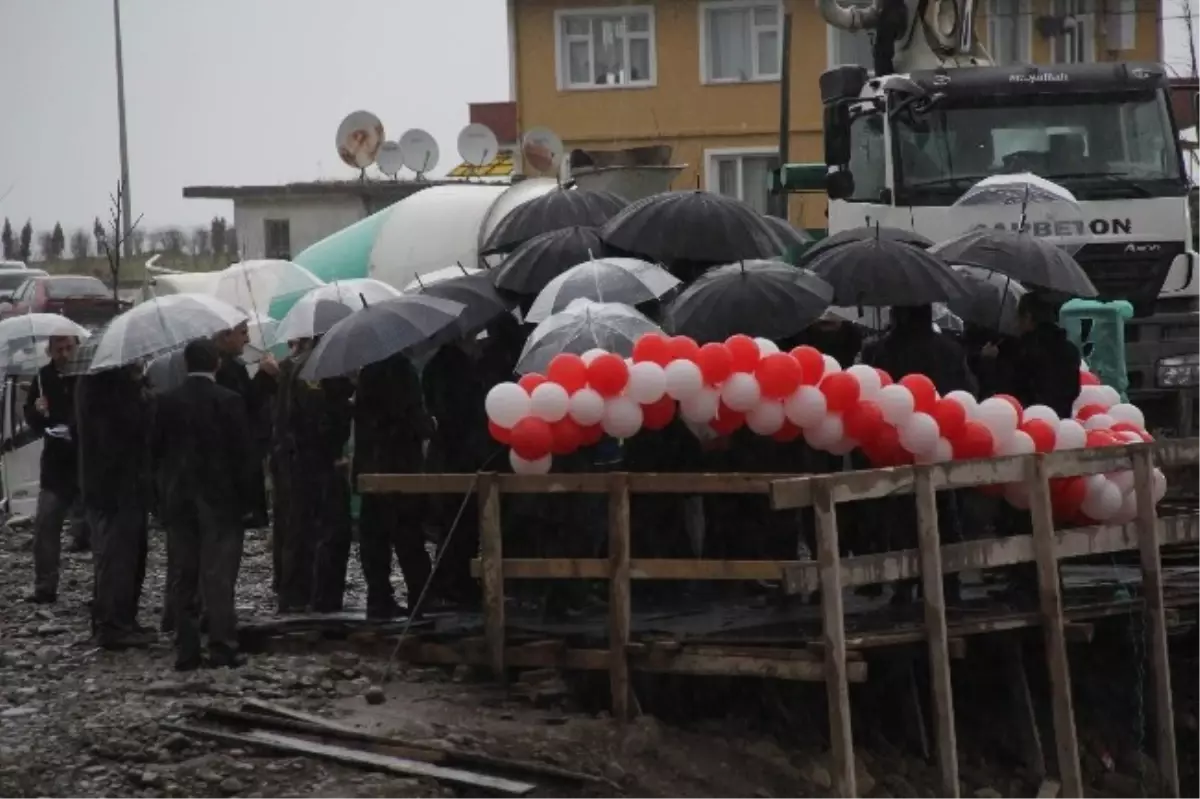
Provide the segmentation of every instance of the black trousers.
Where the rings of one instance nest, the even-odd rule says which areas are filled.
[[[93,632],[101,637],[131,633],[134,629],[145,575],[148,545],[146,508],[138,503],[119,505],[114,509],[93,509],[89,512],[91,525],[94,573],[92,612]]]
[[[169,591],[176,609],[176,637],[177,657],[181,662],[200,657],[201,643],[198,599],[202,598],[207,616],[210,650],[232,651],[237,646],[235,589],[242,555],[244,534],[240,520],[220,512],[204,501],[192,501],[191,513],[173,513],[167,524],[169,556],[174,567]]]
[[[314,569],[311,605],[316,612],[336,612],[343,609],[346,580],[352,537],[352,523],[350,513],[351,494],[345,471],[339,468],[327,476],[324,487],[325,500],[322,504],[314,549]]]
[[[359,523],[359,551],[361,565],[368,592],[368,607],[385,607],[394,597],[390,579],[393,550],[400,567],[407,591],[408,602],[411,609],[430,578],[431,563],[425,550],[421,521],[421,497],[390,494],[363,494]]]

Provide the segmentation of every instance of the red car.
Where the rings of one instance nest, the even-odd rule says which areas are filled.
[[[50,313],[59,313],[87,328],[94,329],[101,326],[128,308],[130,303],[114,299],[111,289],[96,277],[77,275],[36,275],[25,281],[13,294],[8,302],[0,305],[0,318],[7,318],[31,312]]]

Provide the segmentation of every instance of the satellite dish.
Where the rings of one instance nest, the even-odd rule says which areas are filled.
[[[465,163],[478,167],[482,167],[492,161],[495,157],[499,148],[497,137],[487,126],[479,123],[472,123],[463,128],[459,134],[457,144],[458,152]]]
[[[342,161],[352,168],[364,169],[374,163],[380,148],[385,138],[383,125],[377,116],[367,111],[355,111],[345,117],[337,128],[336,144],[338,153]]]
[[[389,177],[395,177],[404,165],[404,161],[402,149],[399,143],[394,141],[384,141],[380,146],[376,159],[376,163],[380,171]]]
[[[556,175],[563,156],[563,143],[557,134],[545,127],[535,127],[526,132],[523,136],[521,142],[521,154],[525,166],[539,173],[549,175]]]
[[[429,133],[421,129],[409,129],[401,137],[399,142],[403,158],[403,165],[419,175],[423,175],[436,167],[439,157],[439,149],[437,143]]]

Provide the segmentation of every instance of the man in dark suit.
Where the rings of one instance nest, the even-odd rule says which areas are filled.
[[[198,588],[202,588],[208,622],[210,665],[237,666],[235,588],[242,553],[244,521],[251,508],[253,485],[250,427],[243,398],[214,381],[221,357],[214,342],[204,340],[191,342],[183,352],[188,376],[182,385],[159,398],[153,437],[153,450],[158,468],[160,484],[159,512],[168,533],[168,548],[175,570],[170,588],[176,610],[177,670],[192,670],[202,665],[197,603]]]

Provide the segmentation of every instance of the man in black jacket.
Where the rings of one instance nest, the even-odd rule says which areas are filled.
[[[26,599],[38,603],[56,602],[61,555],[61,532],[65,519],[78,505],[78,487],[74,391],[74,378],[64,375],[62,371],[77,346],[75,337],[57,336],[49,340],[47,348],[51,361],[39,371],[28,391],[24,412],[26,423],[44,439],[40,465],[40,489],[34,526],[34,553],[35,579],[34,592]],[[83,525],[77,514],[71,525],[78,549],[82,543]]]
[[[192,670],[202,665],[201,646],[196,600],[198,589],[202,589],[208,621],[210,665],[237,666],[235,590],[242,552],[244,521],[251,503],[252,480],[250,450],[251,435],[244,401],[235,393],[216,384],[214,376],[219,366],[219,353],[211,340],[191,342],[184,351],[188,376],[183,385],[159,398],[151,444],[160,477],[160,514],[168,533],[168,546],[176,571],[172,590],[177,616],[176,624],[177,670]]]
[[[1073,405],[1081,390],[1079,366],[1080,352],[1057,323],[1059,304],[1035,292],[1029,292],[1019,299],[1017,311],[1020,336],[1006,348],[988,344],[981,349],[979,369],[998,387],[998,392],[1011,394],[1025,407],[1040,404],[1050,407],[1062,418],[1071,418]]]

